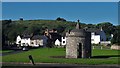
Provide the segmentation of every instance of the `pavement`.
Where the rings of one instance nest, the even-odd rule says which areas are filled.
[[[103,67],[108,68],[120,68],[120,65],[116,64],[100,65],[90,65],[76,64],[67,64],[53,63],[35,63],[35,65],[34,65],[31,63],[22,63],[8,62],[2,62],[1,65],[2,63],[2,68],[10,68],[8,67],[12,68],[10,67],[14,68],[18,67],[16,68],[28,68],[26,67],[31,68],[45,68],[43,67],[48,68],[103,68],[101,67],[105,68]]]

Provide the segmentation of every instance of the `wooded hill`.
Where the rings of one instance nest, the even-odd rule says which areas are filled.
[[[62,18],[62,20],[57,18],[56,20],[20,20],[12,21],[11,19],[9,20],[3,20],[2,23],[2,38],[3,42],[4,40],[8,41],[7,40],[11,41],[15,41],[17,36],[19,35],[23,35],[25,33],[34,34],[38,34],[42,35],[45,30],[45,28],[52,29],[57,29],[58,33],[62,35],[64,35],[67,31],[72,29],[76,27],[75,26],[77,22],[73,22],[64,20]],[[116,31],[116,30],[120,31],[120,26],[115,26],[109,22],[105,22],[97,24],[89,24],[81,23],[80,21],[81,28],[93,28],[98,29],[102,27],[103,27],[103,29],[109,38],[110,34],[114,34]]]

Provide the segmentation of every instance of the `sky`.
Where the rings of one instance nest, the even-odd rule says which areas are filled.
[[[120,0],[0,0],[3,2],[116,2],[120,1]]]
[[[118,25],[118,3],[116,2],[3,2],[2,5],[2,18],[3,20],[6,19],[18,20],[21,16],[22,17],[27,20],[34,19],[32,20],[37,19],[54,20],[58,17],[61,17],[67,20],[68,21],[77,21],[79,18],[80,22],[90,24],[95,24],[103,22],[110,22],[115,25]]]

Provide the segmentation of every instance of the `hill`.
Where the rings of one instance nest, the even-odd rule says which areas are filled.
[[[11,19],[9,20],[3,20],[2,23],[2,27],[3,25],[2,30],[2,38],[3,42],[4,40],[8,41],[7,40],[11,41],[15,41],[17,36],[20,35],[22,35],[24,33],[34,34],[38,34],[42,35],[45,30],[45,28],[52,29],[57,29],[58,33],[62,35],[64,35],[66,32],[67,31],[72,29],[76,27],[75,26],[77,22],[74,22],[63,20],[58,19],[54,20],[18,20],[12,21]],[[109,22],[105,22],[97,24],[89,24],[81,23],[80,21],[81,28],[93,28],[100,29],[98,28],[103,27],[103,29],[106,33],[109,37],[110,35],[110,34],[115,32],[116,26],[115,26]]]
[[[38,34],[43,34],[44,31],[46,27],[49,29],[57,29],[58,31],[58,33],[62,34],[63,33],[70,29],[74,28],[76,23],[74,22],[63,21],[51,20],[26,20],[20,21],[22,20],[15,21],[5,20],[2,22],[3,30],[3,34],[7,37],[12,41],[14,41],[17,35],[21,35],[26,31],[28,33],[33,34],[31,33]]]

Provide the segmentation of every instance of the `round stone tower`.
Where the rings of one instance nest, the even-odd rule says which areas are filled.
[[[79,20],[78,22],[75,29],[72,30],[66,33],[66,58],[90,58],[91,56],[91,33],[86,31],[87,30],[81,29],[80,30],[80,25]]]

